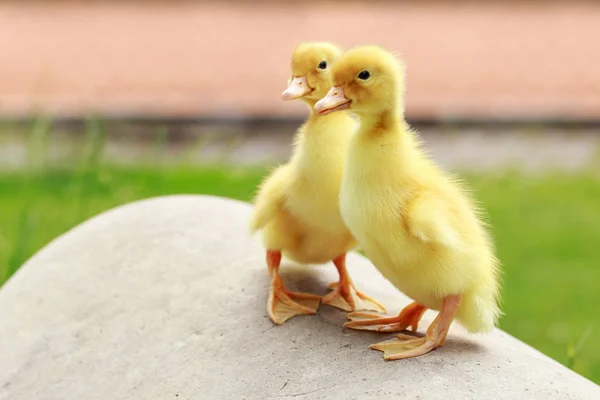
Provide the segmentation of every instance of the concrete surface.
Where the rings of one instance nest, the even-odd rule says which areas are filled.
[[[391,336],[343,330],[344,313],[322,305],[319,315],[294,318],[281,326],[274,326],[267,317],[265,309],[268,281],[260,245],[245,234],[250,206],[234,201],[202,196],[180,196],[153,199],[127,205],[100,215],[73,229],[37,253],[0,291],[0,400],[139,399],[389,399],[600,399],[600,388],[500,330],[483,337],[469,337],[460,328],[452,327],[446,346],[422,358],[385,363],[380,352],[369,350],[366,345]],[[382,301],[394,312],[408,302],[363,258],[355,254],[349,258],[350,271],[360,288]],[[335,278],[334,268],[297,268],[284,265],[283,273],[291,288],[324,293],[325,284]],[[425,323],[431,322],[432,313],[426,314]]]
[[[289,76],[289,60],[293,47],[302,40],[332,40],[344,46],[378,42],[401,54],[407,63],[408,83],[407,115],[412,118],[533,118],[598,119],[600,107],[600,45],[600,3],[583,0],[545,2],[496,0],[484,2],[462,1],[380,2],[360,1],[307,1],[300,4],[281,1],[244,2],[240,1],[84,1],[0,1],[0,115],[28,115],[42,111],[65,115],[79,115],[91,112],[106,115],[205,116],[209,115],[274,116],[300,115],[305,111],[301,103],[285,104],[279,98]]]

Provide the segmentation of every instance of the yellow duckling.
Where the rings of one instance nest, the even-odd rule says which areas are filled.
[[[333,86],[327,95],[314,106],[319,115],[331,116],[334,111],[349,110],[358,116],[361,125],[350,141],[340,196],[340,206],[343,219],[370,259],[386,278],[414,301],[395,317],[382,317],[376,314],[351,313],[345,327],[387,332],[403,330],[412,325],[414,331],[423,313],[428,308],[440,311],[430,326],[425,337],[418,338],[406,335],[370,346],[383,352],[386,360],[407,358],[422,355],[444,344],[448,330],[454,317],[470,332],[488,332],[496,325],[499,314],[499,266],[492,241],[481,219],[478,209],[457,180],[442,171],[424,154],[415,135],[403,119],[404,69],[392,54],[376,46],[364,46],[347,51],[332,67]]]
[[[355,120],[346,112],[319,117],[313,111],[314,104],[327,93],[331,85],[330,64],[341,55],[341,50],[329,43],[308,43],[297,46],[292,57],[292,79],[282,95],[283,100],[302,99],[310,108],[310,117],[298,130],[295,141],[293,155],[288,163],[275,169],[262,184],[255,200],[255,208],[249,225],[252,232],[262,229],[264,245],[267,249],[266,259],[271,279],[271,284],[267,308],[268,316],[279,325],[295,315],[316,313],[321,296],[313,294],[291,292],[286,289],[278,271],[282,255],[297,262],[307,264],[317,264],[333,261],[339,273],[339,282],[329,285],[334,290],[323,298],[322,302],[348,311],[359,310],[385,310],[379,303],[356,290],[348,274],[345,264],[345,254],[356,246],[356,242],[342,220],[339,210],[339,193],[345,156],[349,140],[357,125]]]

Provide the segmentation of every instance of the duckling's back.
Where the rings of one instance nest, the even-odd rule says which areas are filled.
[[[455,190],[453,194],[454,199],[453,203],[457,210],[452,219],[452,225],[456,226],[464,244],[465,260],[464,263],[470,263],[468,270],[471,278],[467,289],[463,295],[462,303],[457,315],[457,319],[469,332],[488,332],[496,325],[501,314],[499,306],[500,296],[500,263],[497,257],[494,244],[485,221],[485,216],[479,206],[472,198],[469,192],[464,189],[462,184],[453,178],[452,183]]]

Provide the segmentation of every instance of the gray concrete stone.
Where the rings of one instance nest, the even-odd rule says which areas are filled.
[[[153,199],[127,205],[96,217],[60,237],[37,254],[0,290],[0,400],[71,399],[318,399],[332,398],[357,399],[599,399],[600,388],[498,329],[488,336],[467,336],[458,326],[452,329],[446,346],[422,358],[385,363],[380,352],[367,349],[368,344],[391,336],[343,329],[344,313],[322,305],[319,315],[296,317],[281,326],[274,326],[267,317],[265,307],[268,283],[260,243],[247,237],[246,223],[251,207],[235,201],[199,196],[178,196]],[[352,254],[348,264],[358,286],[387,304],[393,313],[408,302],[364,258]],[[325,293],[325,285],[336,277],[333,267],[298,268],[287,264],[281,269],[291,288]],[[425,324],[432,320],[431,312],[425,316]]]

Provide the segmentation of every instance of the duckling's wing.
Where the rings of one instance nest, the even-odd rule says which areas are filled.
[[[259,189],[254,201],[254,210],[251,217],[250,224],[250,231],[254,232],[262,228],[276,216],[278,210],[282,207],[286,197],[285,190],[286,184],[289,180],[289,169],[286,164],[277,168],[264,180]]]
[[[447,247],[456,249],[462,245],[458,231],[454,228],[450,222],[450,212],[447,206],[435,193],[425,192],[416,197],[411,201],[406,209],[406,221],[410,234],[424,242],[431,242],[440,244]]]

